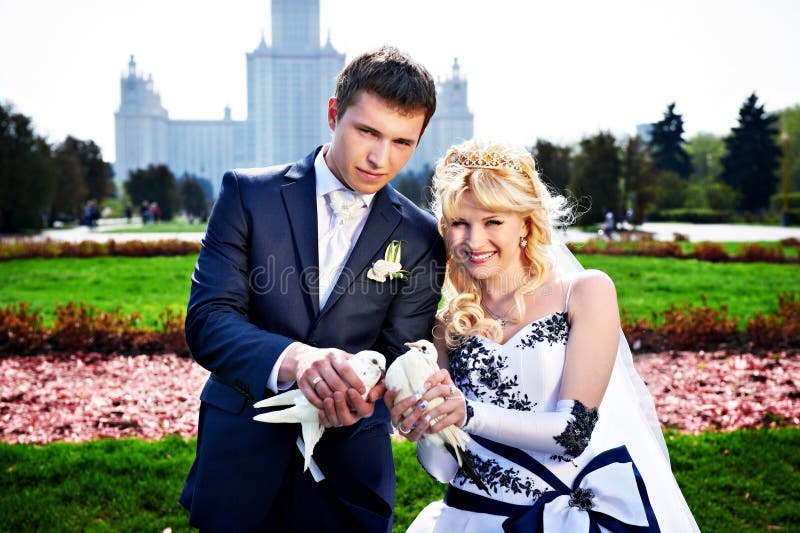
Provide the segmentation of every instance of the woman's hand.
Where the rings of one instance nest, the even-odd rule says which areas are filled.
[[[463,423],[466,414],[465,401],[462,394],[454,385],[448,371],[443,369],[429,377],[424,386],[424,393],[410,396],[398,402],[397,397],[399,390],[389,390],[383,398],[390,411],[392,423],[405,438],[413,442],[420,440],[426,433],[431,434],[442,430],[453,424],[459,425]]]
[[[392,423],[397,429],[399,433],[412,442],[418,441],[424,434],[430,423],[430,419],[425,414],[425,410],[428,406],[427,400],[422,399],[422,395],[418,394],[412,395],[400,401],[396,401],[400,390],[389,390],[384,396],[384,402],[389,409]]]
[[[425,432],[431,434],[436,433],[452,425],[459,427],[465,422],[466,414],[466,401],[460,390],[456,388],[449,373],[446,369],[441,369],[429,378],[426,382],[426,391],[422,397],[422,401],[426,401],[431,405],[426,414],[432,422],[428,426]],[[441,399],[441,403],[434,400]]]

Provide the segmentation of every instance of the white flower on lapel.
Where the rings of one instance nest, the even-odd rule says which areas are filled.
[[[388,246],[383,259],[374,262],[371,269],[367,272],[367,277],[372,280],[380,282],[384,282],[388,279],[407,279],[407,272],[402,270],[401,259],[401,241],[394,240]]]

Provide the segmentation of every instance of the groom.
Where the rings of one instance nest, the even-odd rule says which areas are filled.
[[[435,85],[426,69],[390,46],[354,58],[338,76],[335,96],[329,100],[327,117],[333,140],[297,162],[263,169],[234,170],[225,174],[192,279],[186,322],[186,338],[196,361],[212,372],[201,394],[197,455],[179,500],[190,512],[190,525],[210,531],[390,531],[395,483],[388,412],[380,400],[385,388],[378,385],[364,401],[364,387],[346,363],[351,354],[370,348],[386,355],[388,363],[405,350],[403,342],[430,337],[443,275],[444,248],[432,218],[387,185],[409,160],[436,107]],[[314,450],[312,468],[305,472],[298,442],[299,424],[266,424],[253,421],[253,403],[295,386],[320,410],[320,419],[327,429]],[[370,270],[394,242],[400,243],[402,277],[383,279]]]

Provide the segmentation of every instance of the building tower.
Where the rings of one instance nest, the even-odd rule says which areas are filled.
[[[423,136],[419,146],[411,160],[404,168],[404,172],[421,175],[434,168],[437,160],[443,156],[451,145],[472,138],[474,118],[467,105],[467,80],[461,74],[458,59],[455,57],[450,76],[444,80],[437,80],[437,109]]]
[[[120,79],[121,97],[119,109],[115,114],[115,128],[116,160],[114,167],[117,180],[123,181],[127,180],[129,171],[153,164],[167,163],[167,141],[169,117],[167,112],[162,105],[160,95],[154,90],[152,76],[145,77],[137,72],[136,63],[132,54],[128,66],[128,73]]]
[[[331,136],[326,119],[328,98],[333,95],[336,75],[344,67],[345,56],[334,49],[329,38],[324,46],[320,46],[319,15],[319,0],[271,0],[272,30],[272,45],[268,46],[263,36],[257,48],[247,56],[248,110],[248,127],[250,135],[252,163],[258,166],[293,161],[302,157],[312,148],[327,141]]]

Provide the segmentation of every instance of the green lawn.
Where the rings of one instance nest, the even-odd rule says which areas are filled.
[[[153,322],[166,308],[185,312],[191,283],[190,279],[197,256],[193,254],[186,256],[139,258],[117,257],[101,257],[86,259],[21,259],[0,263],[0,277],[3,281],[0,290],[0,306],[26,301],[43,310],[49,323],[52,319],[55,302],[82,301],[89,305],[110,311],[119,306],[123,313],[139,312],[147,324]]]
[[[671,302],[679,303],[684,301],[699,304],[703,293],[708,296],[708,303],[715,306],[719,303],[727,305],[729,312],[743,318],[750,318],[758,311],[777,312],[777,295],[782,292],[800,292],[800,266],[792,264],[750,263],[715,263],[683,259],[635,257],[621,257],[597,255],[577,255],[579,261],[587,268],[595,268],[606,272],[616,284],[620,305],[635,317],[650,317],[651,311],[666,309]]]
[[[193,232],[204,233],[206,230],[206,223],[198,222],[190,224],[184,219],[165,222],[161,222],[154,224],[149,224],[133,227],[118,227],[108,229],[101,227],[97,230],[102,233],[189,233]]]
[[[83,301],[87,304],[110,311],[119,306],[124,313],[139,311],[147,322],[152,322],[167,307],[177,311],[185,309],[190,287],[190,278],[196,258],[195,254],[187,256],[142,258],[106,257],[83,259],[24,259],[0,262],[0,306],[25,301],[42,310],[51,321],[54,302]],[[741,263],[713,263],[690,260],[592,255],[578,255],[579,260],[588,268],[597,268],[608,273],[615,280],[621,306],[637,317],[650,317],[651,311],[666,309],[670,303],[684,301],[700,304],[702,294],[707,294],[709,303],[725,302],[731,312],[743,317],[752,317],[758,310],[769,312],[777,310],[777,294],[786,291],[800,292],[800,266],[793,264]]]
[[[118,441],[106,440],[80,444],[60,443],[42,446],[0,444],[0,531],[159,531],[169,526],[174,531],[188,531],[187,514],[177,503],[183,480],[193,458],[195,440],[167,439],[150,443],[133,439]],[[705,433],[698,436],[668,433],[668,443],[674,472],[701,529],[710,532],[746,532],[773,529],[797,531],[800,520],[800,427],[765,430],[744,430],[731,433]],[[404,531],[417,512],[430,501],[441,498],[445,487],[428,478],[415,459],[413,445],[404,441],[394,445],[398,481],[394,532]]]

